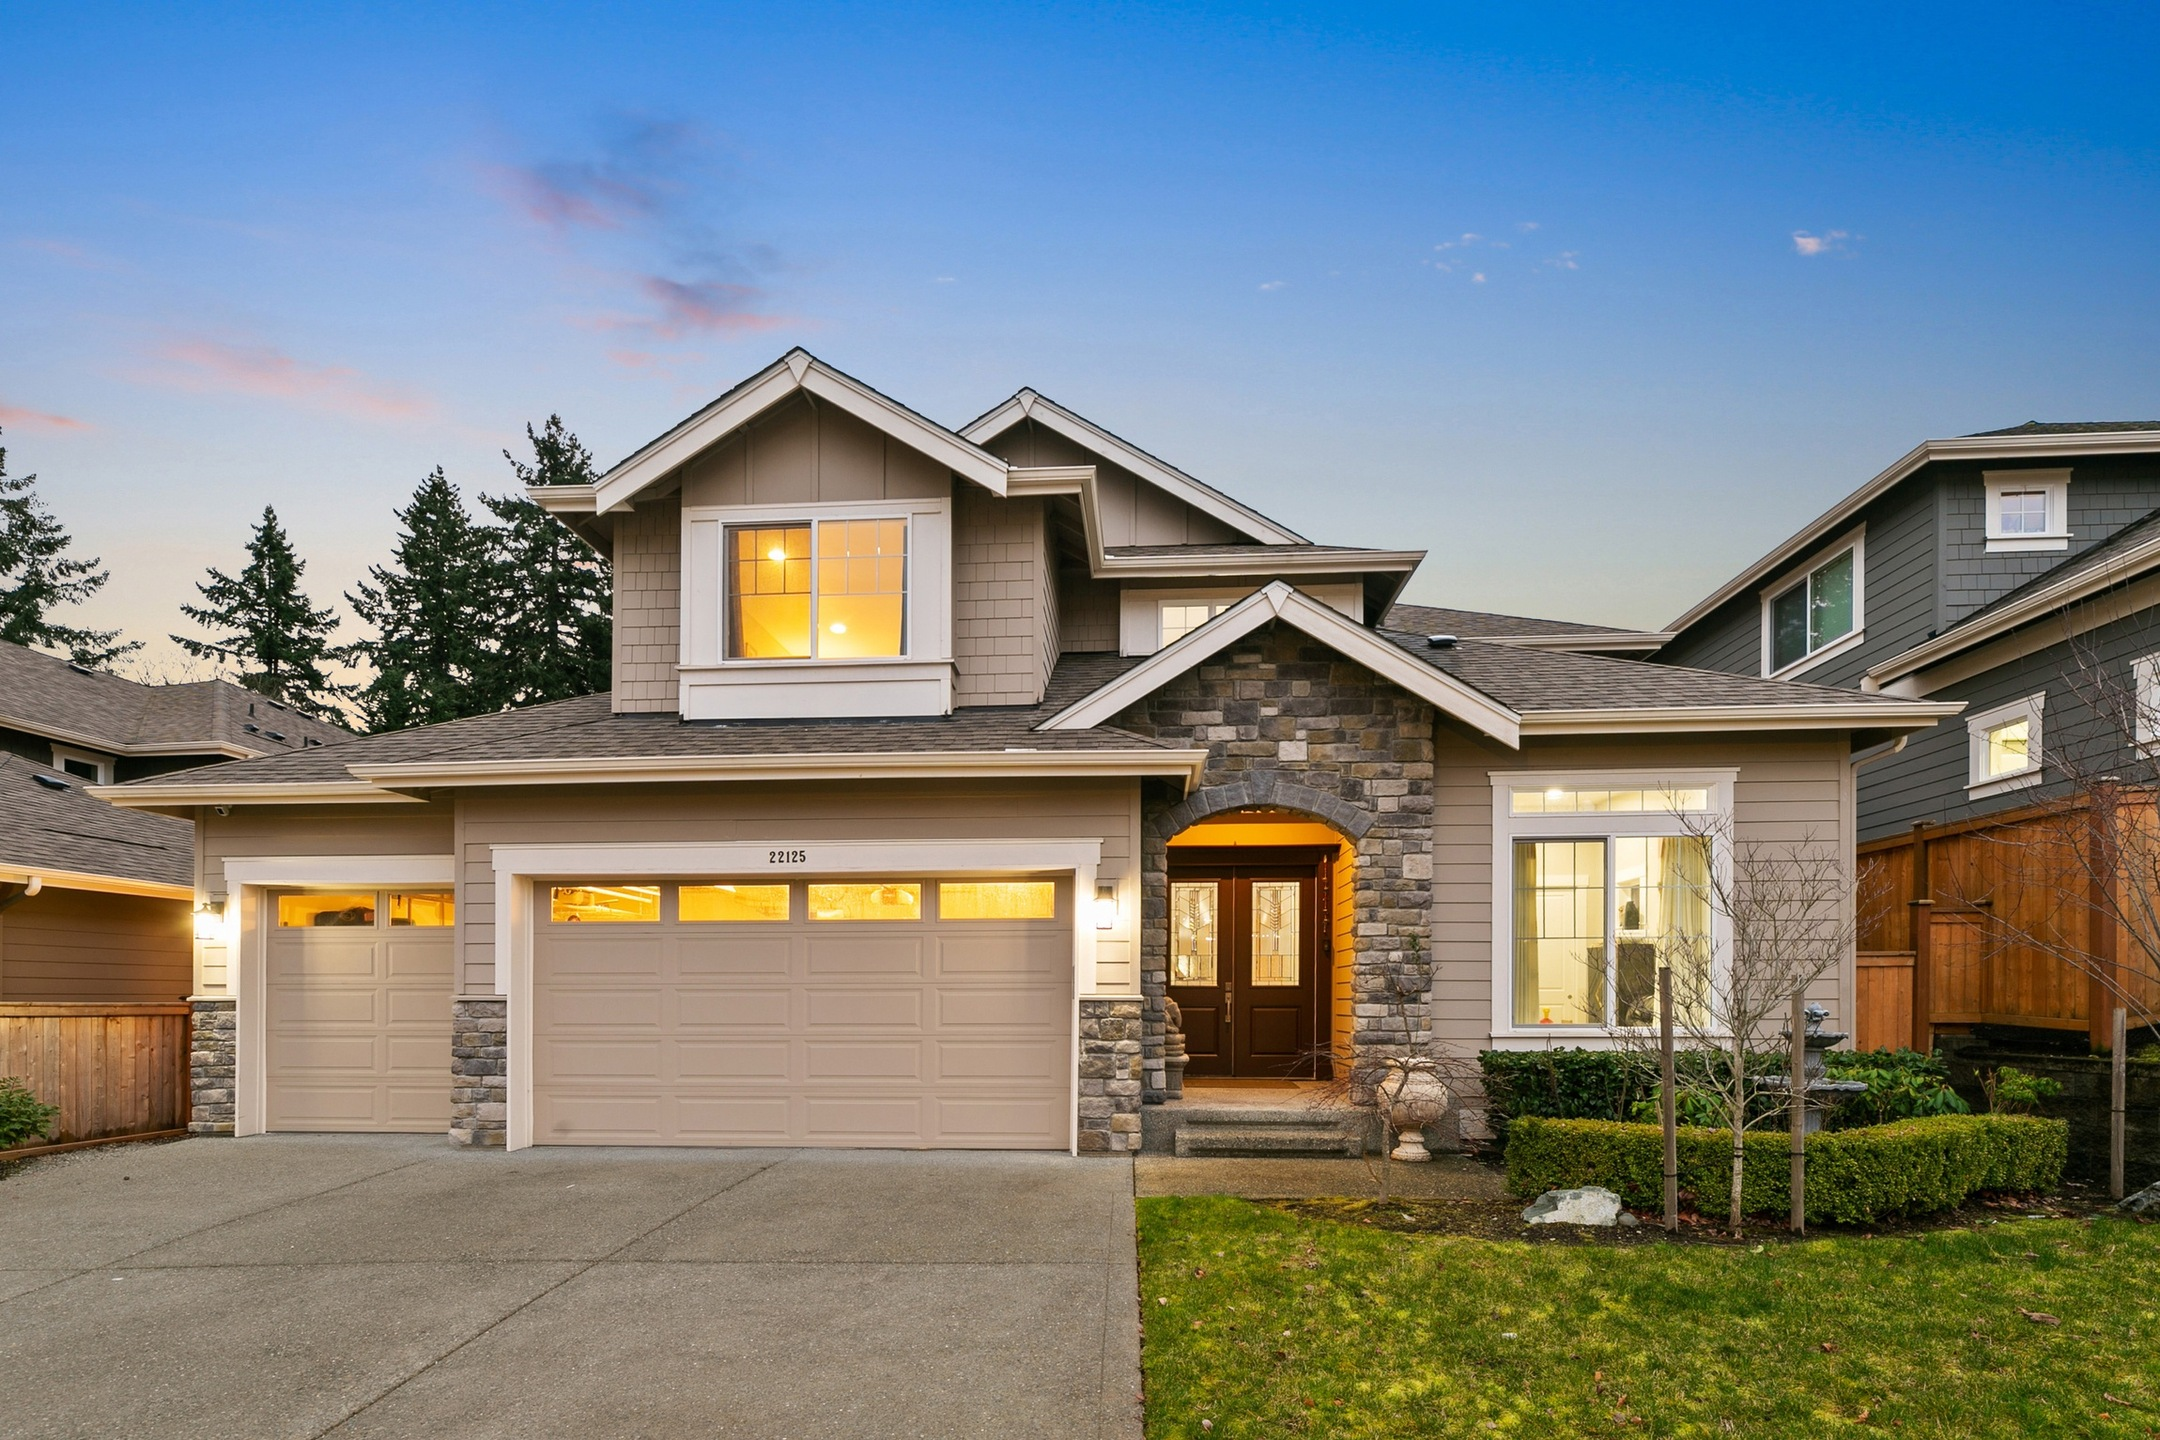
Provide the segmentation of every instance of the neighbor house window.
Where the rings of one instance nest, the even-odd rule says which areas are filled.
[[[1503,1031],[1544,1034],[1559,1028],[1647,1028],[1657,1023],[1657,973],[1662,965],[1676,970],[1680,1001],[1702,993],[1714,957],[1710,827],[1729,800],[1729,784],[1718,780],[1676,784],[1536,784],[1524,778],[1496,775],[1498,845],[1500,942],[1496,947],[1496,1024]]]
[[[1785,671],[1856,633],[1860,626],[1860,546],[1855,542],[1813,565],[1805,574],[1772,593],[1765,602],[1765,624],[1769,674]]]
[[[1196,601],[1166,602],[1160,606],[1160,642],[1166,646],[1182,638],[1230,608],[1234,600]]]
[[[2064,468],[1984,472],[1986,499],[1986,549],[1990,554],[2066,550],[2070,542],[2067,499],[2070,471]]]
[[[729,659],[841,659],[897,657],[906,654],[907,519],[901,518],[833,520],[729,527],[726,542],[727,655]]]
[[[2131,672],[2133,713],[2131,717],[2135,743],[2141,746],[2151,746],[2160,742],[2160,655],[2150,655],[2134,659]]]
[[[2043,692],[1968,717],[1969,755],[1968,795],[1973,799],[2039,784],[2043,768],[2043,719],[2045,696]]]
[[[55,745],[53,749],[55,768],[66,774],[95,783],[111,783],[111,766],[108,760],[90,753]]]

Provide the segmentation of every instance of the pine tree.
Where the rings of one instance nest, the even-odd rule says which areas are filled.
[[[524,496],[481,497],[501,524],[491,527],[496,648],[490,659],[489,692],[502,705],[525,705],[595,693],[608,687],[611,673],[611,579],[607,564],[564,524]],[[557,416],[551,414],[541,431],[526,426],[535,459],[529,465],[504,452],[521,485],[590,484],[596,478],[590,454]]]
[[[324,664],[336,657],[328,639],[339,623],[333,609],[316,610],[299,586],[306,563],[298,558],[272,507],[266,507],[247,544],[248,563],[236,577],[211,567],[208,581],[197,583],[204,605],[181,605],[183,615],[220,635],[207,641],[175,635],[170,637],[190,655],[239,666],[238,683],[261,694],[283,701],[304,713],[338,722],[344,718],[333,703],[340,690],[324,672]]]
[[[0,641],[66,651],[75,663],[101,666],[141,648],[141,641],[118,644],[119,631],[70,627],[49,619],[49,612],[57,606],[80,603],[101,589],[111,578],[95,556],[85,560],[69,559],[65,553],[74,542],[35,494],[36,475],[9,477],[6,472],[6,450],[0,447]]]
[[[489,642],[499,607],[493,590],[497,573],[494,537],[475,523],[460,494],[438,467],[423,480],[406,508],[396,513],[402,527],[391,567],[371,566],[367,579],[345,597],[360,619],[375,630],[374,638],[355,642],[342,652],[344,658],[371,666],[374,676],[353,693],[370,728],[379,731],[435,723],[498,709]]]

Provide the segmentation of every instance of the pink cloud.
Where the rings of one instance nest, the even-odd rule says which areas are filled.
[[[157,358],[179,368],[161,371],[149,378],[184,389],[260,396],[378,420],[413,418],[433,409],[425,399],[377,385],[349,366],[307,363],[270,346],[232,344],[204,338],[176,340],[162,348]]]
[[[16,426],[24,428],[62,432],[73,431],[86,431],[92,428],[89,423],[56,414],[32,410],[0,403],[0,426]]]
[[[788,323],[785,318],[759,313],[753,308],[764,293],[755,286],[718,282],[682,282],[655,275],[639,277],[639,288],[660,307],[661,315],[648,326],[657,335],[671,339],[697,333],[734,333],[775,329]]]

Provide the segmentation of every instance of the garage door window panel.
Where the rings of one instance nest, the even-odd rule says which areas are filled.
[[[557,924],[578,923],[648,923],[660,920],[660,890],[658,886],[589,884],[550,887],[550,921]]]
[[[433,892],[392,892],[389,897],[389,916],[392,927],[441,928],[452,926],[454,920],[454,897],[451,891]]]
[[[808,886],[808,910],[812,921],[829,922],[892,921],[907,922],[921,920],[922,886],[917,883],[878,882],[874,883],[813,883]]]
[[[939,918],[945,920],[986,921],[1047,920],[1056,918],[1056,884],[1047,880],[977,881],[943,882],[939,885]]]
[[[680,885],[677,894],[677,918],[684,923],[783,923],[791,919],[791,887],[787,885],[723,884]]]
[[[300,893],[279,895],[277,901],[279,928],[348,928],[371,927],[375,924],[377,897],[373,892],[361,893]]]

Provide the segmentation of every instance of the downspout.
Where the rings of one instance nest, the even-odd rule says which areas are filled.
[[[1911,738],[1909,734],[1900,734],[1895,740],[1881,743],[1854,753],[1849,759],[1849,767],[1856,772],[1861,768],[1876,761],[1903,752]]]
[[[3,887],[8,893],[0,894],[0,912],[3,912],[24,900],[38,895],[42,889],[42,878],[33,874],[24,883]]]

